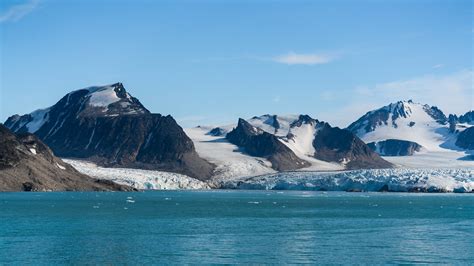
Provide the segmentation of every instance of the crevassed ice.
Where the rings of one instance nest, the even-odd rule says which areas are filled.
[[[103,168],[89,162],[73,160],[64,160],[65,162],[70,164],[80,172],[96,178],[105,179],[110,180],[119,184],[128,185],[140,189],[159,189],[163,190],[182,189],[208,189],[209,187],[207,183],[198,180],[181,174],[159,171],[124,168]]]
[[[232,180],[223,184],[223,188],[258,189],[299,190],[315,190],[344,191],[354,189],[366,191],[377,191],[386,185],[390,191],[409,191],[416,188],[420,188],[434,191],[441,190],[449,192],[470,192],[474,190],[474,168],[464,168],[462,169],[379,169],[333,172],[298,172],[280,173],[250,178]]]

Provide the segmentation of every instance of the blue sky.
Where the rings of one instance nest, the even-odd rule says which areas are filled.
[[[173,115],[184,127],[202,124],[223,124],[236,121],[238,117],[248,117],[268,113],[304,113],[339,126],[345,126],[370,109],[399,100],[407,99],[439,106],[447,113],[463,113],[473,108],[473,1],[407,1],[209,1],[87,1],[32,0],[28,1],[3,0],[0,5],[1,89],[0,121],[15,113],[21,114],[52,105],[69,91],[93,85],[109,84],[119,81],[152,112]]]

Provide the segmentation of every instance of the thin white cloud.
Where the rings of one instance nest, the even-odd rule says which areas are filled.
[[[279,103],[281,99],[281,97],[280,96],[276,96],[271,100],[275,103]]]
[[[432,68],[435,69],[444,67],[444,64],[435,64],[437,65],[433,65]]]
[[[0,23],[7,22],[14,22],[18,21],[22,18],[30,13],[38,6],[39,2],[39,0],[30,0],[26,2],[21,4],[14,5],[9,8],[4,12],[0,14]]]
[[[300,54],[292,52],[285,54],[276,56],[271,59],[275,62],[291,65],[311,65],[324,64],[328,63],[332,61],[337,58],[334,55],[319,53],[304,54]]]

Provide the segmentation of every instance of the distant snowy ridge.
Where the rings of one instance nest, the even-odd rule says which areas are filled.
[[[446,117],[438,108],[409,101],[399,101],[369,112],[350,125],[346,128],[354,133],[367,143],[382,141],[389,139],[396,139],[414,142],[431,151],[440,151],[442,144],[448,142],[450,137],[449,128]]]
[[[242,178],[222,183],[220,187],[230,189],[252,189],[275,190],[307,190],[330,191],[381,191],[404,192],[474,192],[474,168],[465,168],[463,169],[382,169],[360,170],[336,172],[294,172],[280,173],[246,178]]]
[[[386,154],[378,148],[377,152],[383,155],[392,155],[396,154],[407,155],[413,155],[408,158],[401,156],[390,157],[385,159],[402,167],[426,167],[439,166],[456,168],[460,166],[474,167],[474,161],[471,159],[474,151],[469,149],[471,141],[465,138],[466,133],[462,134],[472,123],[473,112],[468,112],[459,118],[453,114],[448,117],[437,107],[411,101],[399,101],[369,112],[347,127],[365,142],[370,144],[385,143],[385,150],[390,149],[392,153]],[[405,144],[410,141],[410,145]],[[461,136],[465,139],[460,140]]]

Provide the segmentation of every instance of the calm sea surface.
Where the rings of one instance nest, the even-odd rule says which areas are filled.
[[[248,191],[179,191],[122,193],[0,193],[0,264],[124,264],[241,263],[295,263],[342,264],[427,263],[474,264],[474,195],[444,194],[350,193]]]

